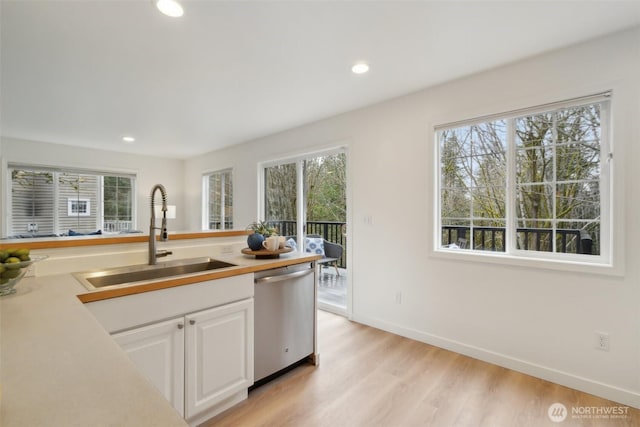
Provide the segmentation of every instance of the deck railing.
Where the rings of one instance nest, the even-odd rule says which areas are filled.
[[[220,221],[209,221],[209,230],[221,230],[222,228],[222,222]],[[224,224],[224,230],[232,230],[233,228],[233,222],[231,221],[225,221]]]
[[[346,254],[347,242],[345,228],[347,224],[343,222],[319,221],[307,221],[305,233],[308,235],[318,235],[330,242],[340,244],[343,248],[343,254],[337,263],[339,268],[346,268]],[[278,230],[278,234],[282,236],[292,236],[296,235],[297,222],[292,220],[271,220],[267,222]]]
[[[557,252],[583,254],[593,254],[592,238],[586,231],[575,229],[555,229]],[[553,230],[545,228],[517,228],[517,248],[525,250],[552,251]],[[480,250],[505,252],[505,228],[495,227],[473,227],[473,249]],[[442,245],[458,244],[461,240],[465,242],[470,242],[470,227],[460,226],[442,226]]]
[[[103,232],[112,232],[131,231],[133,225],[133,221],[111,220],[105,220],[103,225],[104,227]]]
[[[583,254],[594,254],[592,238],[587,232],[577,229],[555,229],[557,252]],[[344,249],[342,258],[338,262],[339,267],[346,268],[347,239],[345,231],[346,223],[342,222],[318,221],[307,221],[305,234],[310,235],[318,235],[331,242],[340,244]],[[544,228],[517,228],[517,245],[519,249],[527,250],[552,251],[553,230]],[[505,228],[495,227],[473,227],[473,241],[474,249],[480,250],[504,252],[506,239]],[[470,227],[458,226],[442,226],[442,244],[447,245],[459,242],[459,238],[470,243]],[[272,220],[268,223],[275,227],[280,235],[287,236],[292,236],[296,235],[297,222],[290,220]]]

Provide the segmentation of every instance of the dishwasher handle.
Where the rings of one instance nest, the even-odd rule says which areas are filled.
[[[255,284],[264,283],[271,283],[297,278],[303,277],[314,272],[314,269],[305,269],[307,270],[298,271],[281,275],[276,275],[255,279]]]

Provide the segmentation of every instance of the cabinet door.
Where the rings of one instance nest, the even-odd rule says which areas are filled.
[[[184,318],[182,317],[114,334],[114,339],[125,351],[133,362],[147,378],[165,397],[180,414],[184,417]]]
[[[252,298],[186,316],[186,355],[185,410],[187,419],[207,409],[240,391],[245,390],[253,384],[253,298]]]

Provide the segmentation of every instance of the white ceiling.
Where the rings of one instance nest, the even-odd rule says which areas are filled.
[[[160,14],[149,0],[109,1],[0,1],[1,102],[0,129],[2,136],[161,156],[185,158],[283,130],[537,54],[640,24],[640,2],[636,1],[447,1],[372,1],[182,1],[186,14],[177,20]],[[351,64],[365,60],[372,66],[369,74],[357,76],[350,72]],[[138,138],[134,144],[124,144],[120,138],[127,133]]]

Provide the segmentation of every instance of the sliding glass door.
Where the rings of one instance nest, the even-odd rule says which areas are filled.
[[[288,236],[295,239],[299,250],[306,250],[305,244],[321,245],[324,256],[320,271],[319,284],[319,304],[321,308],[344,314],[347,307],[347,285],[346,192],[346,154],[344,150],[336,150],[265,165],[263,169],[263,210],[265,220],[277,228],[280,235]]]
[[[276,226],[279,234],[286,236],[298,236],[297,224],[298,210],[297,205],[298,195],[297,172],[298,162],[278,164],[264,168],[264,216],[265,220]]]

